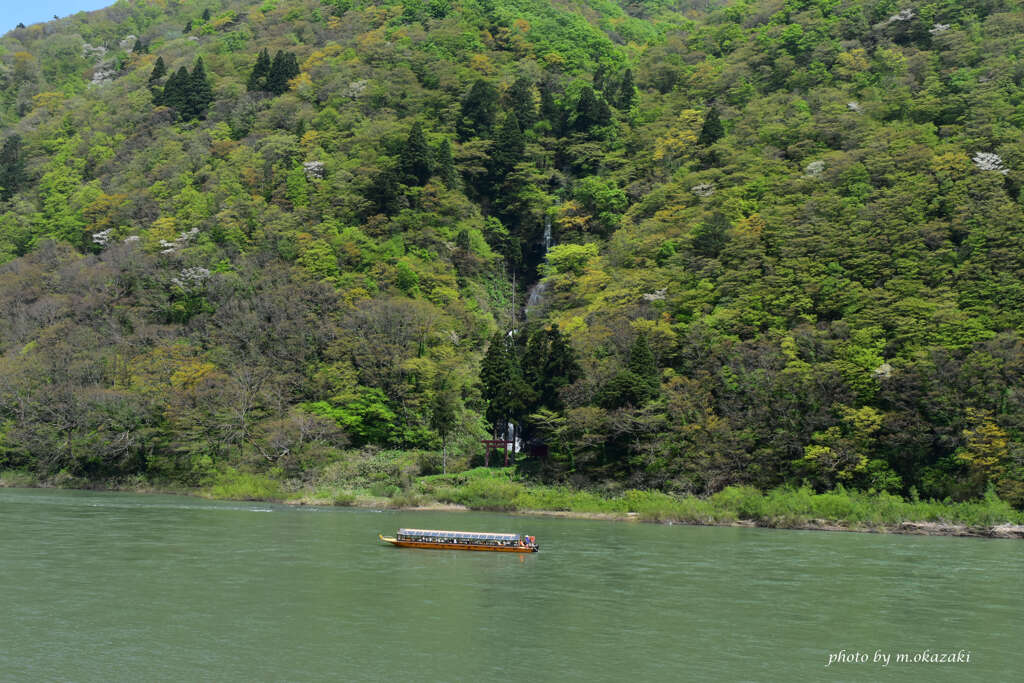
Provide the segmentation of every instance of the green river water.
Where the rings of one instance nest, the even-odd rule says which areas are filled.
[[[219,503],[172,496],[0,488],[0,681],[630,681],[1007,681],[1020,675],[1024,608],[1024,543],[1019,541],[656,525],[459,512],[376,511],[336,508],[300,508],[258,503]],[[401,526],[530,533],[542,544],[541,553],[529,555],[397,549],[379,544],[375,535]],[[969,663],[895,662],[898,653],[913,655],[969,651]],[[827,663],[831,654],[866,654],[868,661]],[[875,662],[876,652],[892,657],[888,666]]]

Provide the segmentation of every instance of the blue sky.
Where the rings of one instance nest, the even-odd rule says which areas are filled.
[[[54,15],[62,17],[82,11],[91,11],[112,5],[117,0],[0,0],[0,35],[14,28],[20,22],[26,25],[52,19]]]

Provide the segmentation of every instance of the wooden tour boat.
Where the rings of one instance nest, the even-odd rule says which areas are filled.
[[[386,537],[381,534],[378,535],[380,540],[399,547],[505,552],[527,553],[540,551],[534,536],[515,534],[504,534],[435,530],[409,529],[398,529],[395,537]]]

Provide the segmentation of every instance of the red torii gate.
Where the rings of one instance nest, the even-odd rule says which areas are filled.
[[[500,446],[504,452],[504,466],[508,467],[509,461],[509,448],[510,444],[514,449],[514,442],[502,439],[488,439],[481,442],[485,447],[485,467],[489,467],[489,456],[492,450],[496,450]]]

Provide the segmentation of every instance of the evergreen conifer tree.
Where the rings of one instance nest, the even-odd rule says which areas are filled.
[[[658,370],[653,355],[648,344],[646,334],[640,333],[635,340],[631,347],[627,367],[629,371],[646,380],[652,383],[657,383]]]
[[[21,137],[16,134],[11,134],[4,142],[0,155],[0,199],[7,201],[18,191],[26,179],[25,172],[25,163],[23,155]]]
[[[605,64],[599,64],[594,73],[592,81],[592,86],[595,91],[604,91],[605,89],[607,76]]]
[[[586,86],[581,90],[572,125],[574,131],[581,132],[587,132],[595,126],[603,126],[608,124],[611,119],[610,109],[604,99],[597,96],[592,88]]]
[[[712,144],[721,138],[724,134],[724,129],[716,107],[711,107],[704,120],[698,140],[699,145],[707,146]]]
[[[166,74],[166,66],[162,56],[158,56],[148,80],[149,85],[152,86],[161,78]]]
[[[213,99],[212,88],[206,73],[202,57],[198,57],[192,72],[189,76],[188,85],[188,93],[185,118],[205,118],[206,111]]]
[[[525,150],[525,141],[519,126],[515,113],[510,111],[504,116],[495,136],[491,154],[492,175],[499,176],[506,174],[521,160]]]
[[[498,106],[498,94],[496,88],[490,83],[483,79],[478,79],[473,85],[461,102],[460,118],[457,127],[458,134],[461,140],[466,140],[475,136],[483,137],[489,134],[494,123]]]
[[[175,109],[183,118],[186,114],[189,98],[190,77],[186,68],[182,65],[177,72],[171,74],[168,78],[164,86],[163,91],[159,100],[159,104]]]
[[[266,89],[270,92],[276,95],[280,95],[286,92],[289,88],[289,81],[297,76],[300,72],[295,54],[290,52],[278,51],[275,56],[267,77]]]
[[[399,159],[399,167],[403,183],[412,186],[422,186],[429,180],[432,170],[431,151],[427,144],[421,123],[416,121],[411,128],[405,144],[401,151]]]
[[[534,100],[532,85],[530,81],[524,77],[519,77],[508,90],[505,97],[507,109],[513,112],[517,118],[520,130],[525,131],[532,127],[537,122],[537,112]]]
[[[559,107],[554,97],[554,92],[552,84],[548,81],[543,81],[538,85],[538,89],[540,96],[540,106],[539,113],[540,119],[548,122],[557,134],[561,121],[562,115]]]
[[[488,401],[485,417],[495,430],[503,435],[507,430],[508,425],[521,417],[533,400],[531,389],[523,379],[518,359],[508,337],[499,331],[493,337],[481,365],[480,377],[483,397]]]
[[[457,182],[458,176],[454,163],[450,139],[444,138],[436,153],[436,173],[441,179],[447,188],[453,188]]]
[[[146,52],[146,48],[142,43],[140,39],[136,39],[136,40],[131,51],[136,54],[141,54]]]
[[[635,101],[636,95],[636,91],[633,76],[631,69],[626,69],[623,75],[622,81],[620,85],[617,103],[620,109],[627,110],[631,108]]]
[[[251,92],[267,90],[267,78],[270,72],[271,66],[271,61],[268,50],[265,47],[259,54],[247,81],[247,91]]]
[[[205,8],[201,16],[202,20],[205,22],[209,21],[211,17],[211,12],[209,8]]]

